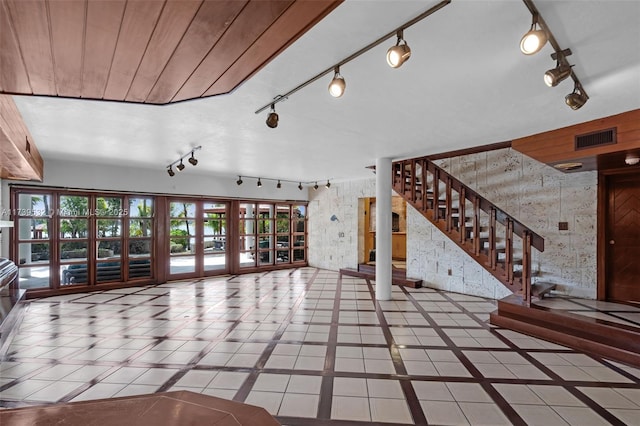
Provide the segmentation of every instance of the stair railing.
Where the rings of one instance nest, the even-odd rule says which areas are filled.
[[[544,252],[544,239],[532,230],[425,157],[394,162],[392,182],[394,190],[475,259],[488,271],[514,293],[521,293],[527,307],[531,302],[532,248]],[[515,267],[517,263],[514,259],[514,235],[522,239],[522,271],[516,271]],[[497,246],[498,223],[505,229],[505,248],[500,250]],[[487,237],[481,237],[483,216],[482,211],[486,214],[488,233]],[[472,206],[470,217],[467,217],[467,201]],[[453,207],[456,199],[459,206]],[[505,256],[500,262],[500,254]]]

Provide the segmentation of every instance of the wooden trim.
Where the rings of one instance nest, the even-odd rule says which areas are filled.
[[[426,156],[426,158],[432,161],[451,158],[460,156],[480,153],[495,150],[503,149],[507,148],[511,148],[513,142],[509,141],[501,142],[483,145],[451,151],[440,153],[435,154]]]
[[[581,171],[601,167],[596,160],[599,156],[616,152],[640,148],[640,108],[622,113],[554,130],[533,135],[513,140],[512,145],[513,149],[543,163],[552,165],[556,163],[572,161],[579,161],[585,163]],[[606,130],[616,128],[617,136],[617,142],[613,144],[602,145],[578,150],[575,149],[575,135],[584,135]]]
[[[607,200],[608,196],[607,183],[607,174],[603,172],[598,172],[597,193],[597,278],[597,300],[606,300],[606,271],[607,267],[606,262],[606,226],[608,213],[607,210]]]

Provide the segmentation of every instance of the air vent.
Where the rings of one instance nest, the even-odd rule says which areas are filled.
[[[612,128],[606,130],[580,135],[575,135],[575,151],[579,150],[592,148],[605,145],[616,144],[617,142],[617,137],[616,128]]]

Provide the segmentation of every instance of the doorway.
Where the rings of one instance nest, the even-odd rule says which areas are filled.
[[[604,261],[605,296],[607,300],[623,301],[640,303],[640,262],[638,262],[638,254],[640,250],[640,174],[634,173],[632,174],[614,174],[605,176],[605,190],[604,199],[606,204],[604,208],[605,220],[605,232],[603,244],[604,254]]]
[[[228,203],[186,199],[172,199],[169,203],[169,279],[177,279],[201,277],[228,273],[227,241],[226,236]]]
[[[360,200],[359,206],[361,211],[360,217],[362,220],[359,229],[360,252],[358,257],[361,263],[371,264],[375,264],[376,216],[376,197],[368,197]],[[392,196],[392,264],[395,269],[406,269],[406,202],[402,197],[396,196]]]

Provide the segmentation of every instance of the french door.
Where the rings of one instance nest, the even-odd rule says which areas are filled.
[[[228,203],[203,200],[183,199],[170,199],[168,205],[169,227],[168,250],[169,254],[168,279],[194,278],[229,273],[229,264],[227,244],[227,229]]]

